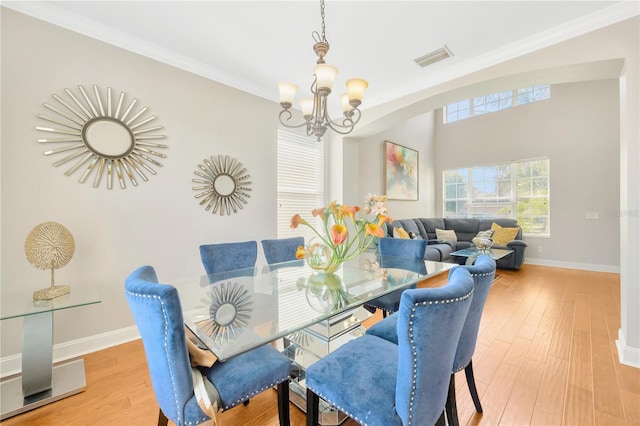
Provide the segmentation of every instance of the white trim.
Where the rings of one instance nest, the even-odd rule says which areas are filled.
[[[640,368],[640,348],[636,348],[632,347],[626,345],[626,340],[623,331],[621,327],[618,334],[618,340],[616,340],[616,345],[618,350],[619,360],[621,364],[628,365],[636,368]]]
[[[53,346],[53,362],[56,363],[64,361],[134,340],[140,338],[136,325],[129,327],[120,329],[76,340],[58,344]],[[8,356],[0,359],[0,376],[2,378],[20,373],[22,368],[22,354]]]
[[[262,98],[273,101],[274,91],[228,73],[216,67],[196,61],[179,53],[117,31],[112,28],[61,9],[45,1],[40,2],[24,1],[3,1],[2,6],[121,48],[238,89]],[[623,1],[559,26],[533,35],[526,39],[515,42],[478,57],[472,58],[460,64],[453,69],[448,69],[435,73],[418,88],[415,84],[400,88],[382,97],[367,99],[368,108],[405,96],[503,62],[616,23],[638,15],[638,3],[634,1]]]
[[[620,273],[620,267],[613,265],[603,265],[572,262],[568,262],[534,258],[526,258],[524,263],[533,265],[555,267],[569,269],[574,269],[597,272],[614,273]]]

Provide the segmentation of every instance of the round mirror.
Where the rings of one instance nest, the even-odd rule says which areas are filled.
[[[213,186],[216,192],[221,196],[227,197],[234,193],[236,185],[235,180],[230,175],[226,174],[218,174],[213,182]]]
[[[36,130],[44,132],[49,136],[37,139],[37,142],[56,147],[43,152],[45,156],[60,155],[54,166],[68,165],[65,175],[70,176],[78,171],[83,171],[78,182],[83,183],[91,177],[94,187],[99,187],[104,180],[109,190],[116,184],[125,190],[127,180],[134,186],[138,186],[138,179],[148,181],[148,174],[156,175],[154,168],[163,166],[158,160],[167,157],[157,149],[165,149],[166,145],[154,141],[164,139],[164,135],[154,134],[157,130],[162,129],[162,125],[149,125],[158,117],[146,115],[148,107],[136,108],[137,99],[127,100],[124,91],[118,97],[114,96],[109,86],[104,94],[97,85],[93,85],[93,94],[79,84],[77,95],[68,89],[63,89],[68,96],[66,99],[56,94],[51,96],[58,103],[50,104],[44,101],[43,106],[54,115],[37,114],[38,118],[45,121],[46,125],[36,126]]]
[[[107,117],[99,117],[91,120],[85,124],[82,133],[83,140],[87,147],[96,154],[104,157],[113,159],[122,158],[128,155],[134,149],[134,136],[130,129],[123,123],[117,120]]]
[[[231,324],[235,320],[237,313],[236,307],[231,303],[227,303],[220,305],[218,309],[216,310],[214,320],[220,325],[225,326]]]

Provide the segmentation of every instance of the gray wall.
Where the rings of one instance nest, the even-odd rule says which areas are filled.
[[[526,262],[533,262],[611,271],[619,271],[620,223],[617,213],[620,203],[619,87],[617,79],[555,85],[551,86],[551,99],[443,125],[442,110],[438,110],[435,132],[436,144],[436,202],[438,215],[442,216],[442,170],[477,165],[500,163],[547,156],[550,160],[551,179],[550,183],[551,237],[524,237],[529,245],[526,252]],[[586,212],[598,213],[598,220],[586,219]]]
[[[155,266],[161,281],[204,273],[197,246],[204,243],[275,238],[276,208],[276,149],[278,104],[265,100],[69,31],[2,8],[2,118],[1,141],[2,249],[1,290],[2,299],[17,291],[32,291],[49,286],[49,273],[32,267],[25,258],[24,240],[34,226],[44,221],[56,221],[67,227],[75,238],[76,252],[69,264],[56,272],[56,281],[72,287],[96,286],[102,297],[102,304],[58,312],[55,316],[54,343],[96,338],[98,342],[87,342],[94,348],[120,338],[108,334],[129,327],[136,331],[123,294],[124,278],[135,268],[148,264]],[[108,86],[138,99],[138,106],[148,106],[167,138],[167,156],[157,174],[135,187],[107,189],[104,185],[96,190],[90,182],[79,184],[80,171],[69,177],[63,175],[69,166],[53,167],[54,158],[42,155],[48,147],[35,141],[43,134],[33,128],[42,124],[35,114],[53,115],[42,107],[42,102],[55,103],[51,94],[64,95],[64,87],[78,94],[79,83],[90,90],[95,83],[103,90]],[[205,211],[194,197],[191,180],[198,163],[209,156],[219,154],[230,155],[240,160],[250,173],[253,189],[247,206],[237,214],[221,217]],[[21,319],[1,321],[1,357],[20,353],[22,336]]]
[[[358,188],[358,193],[350,196],[359,196],[353,202],[361,202],[360,198],[369,193],[382,194],[386,193],[384,164],[385,158],[384,141],[387,140],[418,151],[418,201],[398,200],[387,200],[390,217],[397,218],[415,217],[416,212],[420,212],[421,217],[432,217],[435,213],[434,207],[435,187],[435,165],[434,112],[429,112],[400,123],[372,137],[357,139],[357,152],[360,159],[358,174],[352,177],[354,182],[358,182],[358,186],[352,186],[351,188]]]

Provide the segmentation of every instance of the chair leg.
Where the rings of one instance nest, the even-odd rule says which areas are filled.
[[[280,426],[290,426],[289,397],[289,382],[290,381],[286,380],[277,386],[278,402],[278,408],[279,422]]]
[[[383,319],[387,317],[387,311],[384,309],[382,309],[382,315]]]
[[[250,403],[250,399],[246,399],[248,400],[243,401],[243,405],[246,406]]]
[[[450,380],[448,392],[445,409],[448,422],[449,426],[458,426],[459,422],[457,410],[456,396],[455,391],[455,375],[453,372],[450,377]]]
[[[472,362],[471,360],[465,368],[465,374],[471,396],[475,406],[477,412],[482,414],[483,410],[478,395],[473,372]]]
[[[444,410],[438,419],[435,424],[435,426],[446,426],[445,415],[445,413]]]
[[[308,388],[306,393],[307,405],[307,426],[318,426],[319,410],[319,396],[309,389]]]
[[[167,426],[168,424],[168,419],[164,414],[161,409],[159,409],[158,422],[158,426]]]

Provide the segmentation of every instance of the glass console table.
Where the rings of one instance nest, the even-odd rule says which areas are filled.
[[[291,385],[290,400],[302,410],[306,410],[306,392],[304,381],[306,368],[341,345],[365,332],[362,322],[373,314],[361,307],[365,302],[449,270],[453,264],[388,257],[381,258],[374,253],[365,253],[350,261],[333,274],[321,274],[314,272],[302,261],[294,261],[257,268],[238,270],[228,273],[207,275],[168,282],[178,289],[183,310],[185,325],[222,361],[262,345],[277,341],[283,342],[284,352],[292,359],[297,370]],[[347,416],[320,401],[320,421],[322,425],[339,425]]]
[[[50,300],[32,300],[32,292],[25,292],[10,294],[3,294],[0,315],[0,320],[23,318],[22,373],[18,376],[0,382],[1,413],[0,420],[19,414],[83,391],[86,386],[84,364],[82,358],[53,366],[53,315],[54,311],[99,303],[100,299],[94,289],[73,286],[70,293]]]

